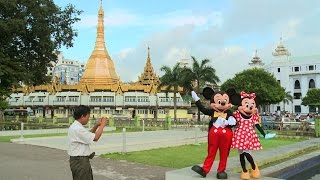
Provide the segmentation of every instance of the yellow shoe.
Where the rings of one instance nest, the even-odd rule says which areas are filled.
[[[260,178],[261,174],[260,175],[260,171],[256,163],[255,165],[255,170],[251,169],[251,173],[252,177],[257,179]]]
[[[245,172],[242,171],[241,175],[241,179],[244,180],[250,180],[250,176],[249,171]]]

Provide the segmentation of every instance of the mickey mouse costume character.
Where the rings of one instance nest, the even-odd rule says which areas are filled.
[[[248,160],[252,167],[251,176],[254,178],[260,178],[260,173],[259,169],[257,165],[252,158],[250,150],[258,150],[262,149],[262,147],[257,134],[254,128],[255,126],[265,138],[266,134],[265,133],[259,124],[260,122],[259,120],[260,118],[257,112],[257,99],[255,93],[251,93],[249,94],[243,91],[238,96],[238,110],[233,113],[233,115],[237,121],[237,127],[234,132],[233,138],[232,139],[232,143],[231,147],[239,150],[240,157],[240,161],[242,169],[241,179],[250,179],[250,175],[246,167],[245,162],[245,158]]]
[[[209,173],[214,161],[216,153],[219,148],[220,160],[219,165],[217,171],[217,179],[227,179],[227,174],[225,171],[227,162],[227,158],[229,154],[231,144],[232,136],[232,131],[231,127],[235,125],[237,120],[232,116],[232,112],[229,110],[232,106],[232,96],[237,94],[234,89],[230,89],[226,92],[220,91],[215,93],[212,88],[206,87],[203,91],[203,96],[208,100],[210,100],[210,109],[205,107],[201,104],[200,99],[194,91],[191,92],[193,100],[199,109],[203,114],[211,116],[211,121],[209,122],[208,141],[208,153],[202,167],[196,165],[192,167],[192,170],[204,177]]]

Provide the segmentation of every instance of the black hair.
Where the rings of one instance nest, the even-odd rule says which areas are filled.
[[[90,108],[87,106],[81,105],[77,107],[76,107],[74,111],[74,115],[73,116],[75,120],[77,120],[81,118],[81,116],[85,116],[90,113]]]

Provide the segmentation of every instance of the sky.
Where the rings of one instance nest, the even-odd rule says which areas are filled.
[[[268,64],[272,62],[272,53],[278,44],[281,36],[285,46],[294,57],[320,54],[320,0],[314,0],[225,0],[159,0],[155,1],[145,0],[103,0],[106,47],[115,65],[117,74],[123,82],[137,81],[146,63],[148,46],[150,47],[151,59],[154,69],[159,76],[164,74],[159,70],[163,65],[172,66],[182,59],[192,62],[189,57],[193,56],[200,61],[205,58],[210,59],[210,65],[215,68],[216,72],[222,83],[236,74],[249,67],[248,63],[250,62],[256,50],[263,63]],[[81,21],[73,25],[79,35],[74,40],[74,46],[67,49],[63,47],[62,50],[65,58],[75,60],[86,63],[94,48],[96,35],[97,15],[101,0],[53,0],[58,6],[64,7],[68,4],[73,4],[78,9],[84,12],[80,15]]]

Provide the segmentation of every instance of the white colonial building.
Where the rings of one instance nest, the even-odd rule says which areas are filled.
[[[313,55],[301,57],[292,57],[288,50],[284,46],[281,37],[280,42],[273,53],[272,52],[273,57],[272,62],[264,67],[268,72],[272,73],[281,85],[283,87],[284,87],[286,92],[290,92],[293,97],[293,102],[285,105],[282,102],[278,104],[270,106],[270,112],[281,111],[287,111],[293,113],[300,113],[304,114],[317,111],[315,107],[305,106],[301,105],[302,99],[307,93],[309,89],[314,88],[320,88],[320,55]]]

